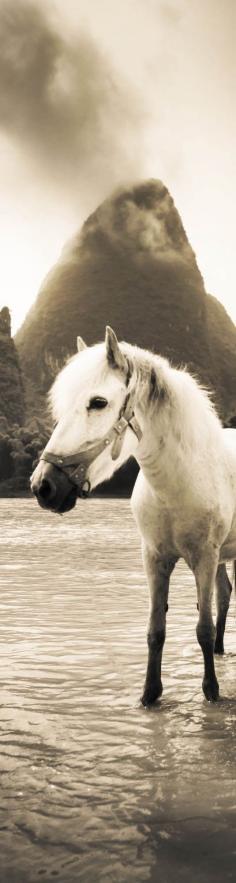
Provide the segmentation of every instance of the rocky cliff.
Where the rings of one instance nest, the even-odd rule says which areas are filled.
[[[74,353],[77,334],[83,335],[88,345],[103,338],[105,324],[112,325],[120,339],[125,339],[166,355],[176,365],[185,364],[206,384],[213,388],[218,409],[223,419],[228,422],[235,414],[236,329],[224,309],[215,298],[206,294],[202,278],[180,218],[169,192],[160,181],[151,180],[114,194],[89,217],[82,229],[65,248],[58,263],[46,278],[36,301],[15,339],[25,375],[40,394],[45,393],[68,354]]]
[[[0,433],[14,424],[22,424],[24,417],[24,401],[22,377],[18,354],[13,340],[11,336],[11,327],[10,314],[8,308],[4,307],[0,312]]]

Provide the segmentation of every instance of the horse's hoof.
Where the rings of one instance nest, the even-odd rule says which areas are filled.
[[[161,681],[155,688],[146,688],[141,698],[141,703],[144,707],[148,707],[152,705],[157,699],[161,697],[163,689]]]
[[[222,640],[218,639],[217,638],[215,642],[214,651],[215,655],[224,655],[224,645]]]
[[[219,686],[217,680],[213,682],[208,682],[210,681],[203,680],[203,684],[202,685],[204,694],[207,701],[211,702],[215,702],[218,700],[219,696]]]

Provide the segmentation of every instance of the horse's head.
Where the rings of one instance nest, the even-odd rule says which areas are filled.
[[[141,430],[133,412],[134,394],[134,386],[130,361],[123,347],[119,345],[114,332],[108,326],[104,343],[88,347],[78,338],[78,353],[70,360],[57,377],[50,394],[53,414],[56,426],[37,466],[31,478],[31,488],[41,506],[62,513],[72,509],[78,496],[86,496],[89,490],[94,488],[103,481],[109,479],[114,471],[134,453],[141,437]]]

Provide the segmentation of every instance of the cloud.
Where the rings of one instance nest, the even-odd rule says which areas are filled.
[[[17,322],[35,294],[44,275],[57,258],[63,244],[104,198],[116,187],[129,187],[133,181],[152,177],[161,179],[172,194],[198,258],[208,289],[223,297],[235,318],[234,165],[233,147],[235,50],[233,41],[235,0],[208,0],[203,4],[196,0],[121,0],[111,0],[0,0],[0,177],[2,209],[1,238],[2,243],[1,286],[5,298],[18,312]],[[155,229],[150,237],[143,228],[145,219],[140,217],[140,238],[151,246],[155,239]],[[130,216],[128,234],[132,236],[132,220]]]
[[[138,129],[141,137],[144,115],[142,103],[122,79],[121,75],[117,78],[107,58],[98,48],[90,35],[82,31],[73,38],[65,37],[58,24],[38,4],[20,0],[1,3],[0,18],[0,126],[3,132],[19,143],[44,176],[52,176],[69,186],[78,184],[85,187],[84,177],[86,173],[86,188],[92,187],[99,175],[107,182],[107,188],[124,177],[138,172],[139,162],[134,149]]]

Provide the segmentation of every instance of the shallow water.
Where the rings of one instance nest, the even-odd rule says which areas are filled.
[[[0,850],[0,883],[35,883],[39,881],[110,881],[211,883],[236,879],[236,631],[234,598],[228,618],[225,657],[216,661],[222,701],[210,706],[201,694],[202,660],[195,636],[196,604],[193,576],[182,562],[172,576],[163,672],[164,692],[161,702],[147,712],[138,703],[144,678],[146,657],[147,592],[141,562],[140,546],[128,501],[95,500],[78,502],[75,510],[62,518],[42,511],[33,500],[0,500],[1,647],[0,684],[1,785]]]

